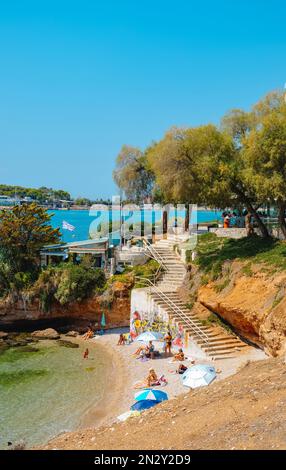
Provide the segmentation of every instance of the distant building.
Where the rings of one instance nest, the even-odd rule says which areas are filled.
[[[80,263],[82,256],[88,254],[93,255],[94,259],[94,266],[107,270],[108,260],[113,256],[109,249],[108,238],[103,238],[95,240],[96,239],[82,241],[44,246],[40,253],[42,266],[46,266],[50,264],[55,264],[64,261],[71,257],[74,263]]]
[[[14,198],[4,195],[0,195],[0,206],[3,207],[12,207],[20,204],[20,199],[16,198]]]

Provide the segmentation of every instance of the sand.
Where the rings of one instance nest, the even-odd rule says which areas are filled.
[[[120,333],[129,331],[125,329],[115,329],[106,331],[104,335],[85,341],[81,337],[74,338],[74,340],[83,344],[90,349],[92,355],[93,345],[97,344],[103,349],[110,359],[110,367],[107,371],[104,398],[94,406],[89,409],[88,413],[84,416],[78,430],[62,434],[52,439],[48,444],[36,447],[43,449],[61,449],[96,448],[95,441],[95,433],[104,434],[109,431],[113,431],[119,424],[118,416],[129,410],[134,401],[134,395],[137,391],[134,387],[135,383],[147,377],[150,367],[154,368],[158,376],[164,375],[169,383],[163,387],[154,387],[168,392],[170,406],[177,408],[177,397],[182,398],[191,397],[194,392],[212,389],[215,384],[219,382],[225,383],[225,379],[244,369],[246,365],[254,361],[262,361],[268,358],[259,348],[249,347],[239,353],[237,357],[220,361],[210,361],[197,346],[191,344],[185,352],[187,356],[194,360],[196,364],[208,364],[216,367],[217,377],[210,387],[205,387],[193,391],[183,386],[179,375],[174,373],[179,363],[172,363],[172,357],[160,358],[143,362],[132,356],[141,343],[135,342],[129,345],[119,346],[117,344]],[[162,350],[162,343],[154,342],[156,349]],[[191,366],[191,361],[184,361],[185,366]],[[109,444],[106,440],[107,449]],[[176,353],[177,348],[172,351]]]
[[[104,398],[88,411],[88,413],[83,417],[80,425],[80,429],[108,425],[116,421],[118,416],[129,410],[131,405],[135,402],[134,395],[138,390],[134,389],[134,385],[137,381],[141,381],[147,377],[149,369],[153,366],[158,376],[164,375],[168,382],[167,386],[161,387],[154,387],[163,390],[168,393],[169,399],[172,399],[182,394],[188,393],[189,389],[183,386],[179,375],[175,373],[179,363],[172,361],[172,357],[162,357],[144,362],[134,357],[133,354],[140,345],[137,341],[129,345],[117,346],[118,338],[120,333],[128,332],[128,329],[115,329],[104,332],[105,334],[86,341],[81,338],[77,338],[76,340],[84,343],[90,350],[92,355],[92,345],[96,344],[100,346],[110,358],[110,368],[107,372],[106,379]],[[243,365],[249,361],[263,360],[267,357],[261,349],[251,348],[246,348],[246,352],[242,352],[235,358],[214,362],[206,358],[202,352],[192,345],[186,351],[186,355],[198,364],[207,364],[215,366],[217,373],[216,381],[219,381],[227,377],[236,373]],[[159,342],[154,342],[155,348],[162,352],[163,343]],[[187,366],[192,365],[190,360],[182,362]],[[174,348],[173,353],[177,352],[178,348]]]

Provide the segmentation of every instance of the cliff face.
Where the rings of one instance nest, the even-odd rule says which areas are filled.
[[[246,338],[259,345],[264,347],[273,356],[281,355],[286,352],[286,299],[285,295],[286,281],[286,272],[281,272],[275,273],[271,275],[259,266],[249,275],[244,274],[244,264],[237,262],[233,262],[228,267],[228,275],[218,281],[212,282],[206,285],[199,287],[197,300],[211,311],[217,314],[233,326],[236,331]]]
[[[105,313],[107,327],[111,328],[116,327],[129,325],[130,307],[130,289],[121,283],[117,282],[112,286],[111,299],[107,302],[106,295],[98,296],[94,296],[82,302],[77,302],[64,306],[60,305],[59,303],[52,305],[48,312],[44,312],[41,308],[40,301],[36,299],[30,302],[28,300],[25,302],[21,299],[10,299],[0,302],[0,326],[11,325],[21,322],[50,321],[68,318],[70,323],[74,322],[79,324],[83,324],[87,321],[91,322],[96,325],[96,323],[100,324],[102,312]]]

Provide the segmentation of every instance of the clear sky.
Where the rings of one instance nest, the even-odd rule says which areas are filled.
[[[70,190],[73,196],[110,196],[116,193],[111,175],[117,153],[123,143],[143,148],[153,140],[158,140],[171,125],[197,125],[210,122],[218,123],[221,116],[232,107],[247,108],[268,91],[283,87],[286,79],[286,0],[175,0],[18,0],[9,0],[0,4],[0,183],[35,187],[46,186]]]

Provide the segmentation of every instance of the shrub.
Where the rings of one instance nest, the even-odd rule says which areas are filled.
[[[104,273],[101,269],[97,268],[95,269],[80,265],[62,264],[56,267],[48,267],[47,269],[43,270],[33,288],[33,296],[40,298],[43,311],[48,311],[54,301],[58,301],[61,305],[65,305],[77,301],[79,302],[91,296],[96,292],[101,292],[105,285],[106,281]]]

